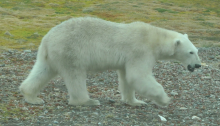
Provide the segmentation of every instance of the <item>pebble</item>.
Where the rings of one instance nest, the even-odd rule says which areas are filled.
[[[96,116],[100,115],[96,112],[92,113],[92,114]]]
[[[54,119],[54,124],[58,124],[59,122],[55,120]]]
[[[215,56],[210,56],[209,59],[215,59]]]
[[[13,35],[8,31],[7,30],[4,34],[8,36],[13,37]]]
[[[93,83],[93,85],[99,85],[97,83]]]
[[[185,110],[189,108],[181,107],[180,106],[180,110]]]
[[[111,99],[109,99],[110,104],[111,103],[115,103],[115,101]]]
[[[174,96],[179,94],[175,91],[173,89],[170,94]]]
[[[39,125],[41,123],[38,119],[37,122]]]
[[[22,110],[28,110],[28,108],[27,107],[23,107]]]
[[[59,89],[58,88],[54,88],[54,91],[59,91]]]
[[[5,64],[0,64],[0,67],[5,67]]]
[[[31,53],[31,50],[24,50],[25,53]]]
[[[201,120],[201,118],[196,116],[192,116],[192,119],[195,120]]]
[[[211,79],[213,79],[209,76],[203,76],[202,79],[208,79],[206,80]]]
[[[163,116],[157,115],[160,117],[161,121],[167,121],[166,118],[163,117]]]
[[[122,118],[119,118],[117,117],[113,119],[119,120],[122,120]]]
[[[45,109],[44,114],[47,114],[49,112],[46,110]]]

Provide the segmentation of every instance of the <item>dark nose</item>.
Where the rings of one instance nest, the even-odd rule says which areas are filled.
[[[200,68],[202,66],[199,64],[195,64],[195,68]]]

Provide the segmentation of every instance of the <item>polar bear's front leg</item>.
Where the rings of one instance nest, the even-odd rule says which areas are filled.
[[[118,75],[119,85],[119,90],[121,94],[121,101],[122,101],[130,105],[135,106],[140,106],[146,104],[144,101],[138,100],[135,98],[135,91],[133,87],[132,89],[131,85],[128,85],[127,81],[126,83],[125,75],[125,71],[123,70],[119,70],[117,71]]]
[[[82,70],[75,70],[77,69],[71,70],[71,68],[67,70],[62,74],[62,75],[64,79],[66,86],[68,90],[69,96],[69,104],[72,105],[100,105],[100,102],[98,100],[90,99],[88,93],[86,85],[86,72]]]
[[[166,93],[165,93],[164,89],[155,79],[152,75],[152,73],[146,69],[143,69],[142,64],[141,66],[138,62],[137,64],[134,63],[135,67],[132,66],[126,67],[126,78],[128,85],[131,85],[136,92],[142,96],[152,100],[154,103],[160,106],[166,106],[170,103],[170,99]]]

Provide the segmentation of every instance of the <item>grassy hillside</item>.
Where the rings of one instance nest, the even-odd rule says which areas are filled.
[[[187,33],[192,41],[198,46],[220,46],[220,5],[219,0],[192,0],[194,1],[186,0],[137,0],[139,1],[131,0],[76,0],[31,0],[0,0],[0,49],[37,49],[42,38],[51,28],[65,20],[66,20],[72,17],[91,16],[99,17],[107,20],[119,22],[124,22],[141,21],[183,33]]]

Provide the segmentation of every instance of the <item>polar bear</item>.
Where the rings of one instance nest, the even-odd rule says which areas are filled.
[[[27,79],[23,81],[19,88],[27,103],[37,104],[41,104],[45,102],[36,95],[45,87],[49,80],[58,75],[62,77],[68,90],[70,105],[100,105],[99,100],[90,99],[86,86],[86,80],[87,72],[92,71],[101,71],[109,69],[117,70],[119,81],[119,88],[121,95],[121,100],[129,105],[138,106],[146,103],[135,98],[135,92],[151,100],[159,106],[165,106],[169,104],[170,99],[162,87],[155,79],[152,75],[152,70],[157,60],[177,60],[183,63],[183,64],[189,71],[193,72],[195,68],[201,67],[201,63],[198,54],[198,50],[191,42],[186,34],[182,34],[177,32],[156,27],[146,23],[140,22],[135,22],[127,24],[110,22],[98,18],[86,17],[80,17],[67,20],[51,29],[43,38],[38,50],[37,58],[36,62]]]

